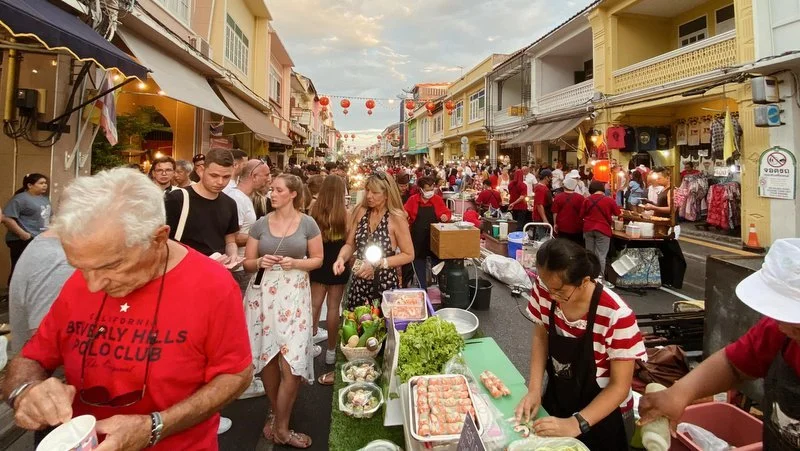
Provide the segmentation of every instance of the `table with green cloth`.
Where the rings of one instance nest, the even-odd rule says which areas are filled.
[[[357,419],[349,417],[339,410],[338,401],[338,391],[346,385],[341,378],[341,365],[345,363],[344,357],[339,351],[336,368],[336,375],[333,393],[333,409],[329,442],[329,450],[358,450],[371,441],[381,439],[392,441],[406,450],[420,449],[420,443],[413,440],[407,430],[400,426],[383,427],[384,412],[383,408],[371,419]],[[493,399],[483,385],[477,382],[482,394],[486,394],[493,405],[506,419],[513,417],[516,406],[527,392],[524,378],[491,337],[467,339],[462,355],[473,375],[477,380],[483,371],[489,370],[504,382],[511,392],[510,396]],[[504,430],[509,442],[521,437],[512,430],[513,424],[503,420],[498,422]],[[540,409],[536,418],[548,415],[544,409]],[[379,368],[382,362],[378,359]],[[406,391],[401,389],[401,394]]]

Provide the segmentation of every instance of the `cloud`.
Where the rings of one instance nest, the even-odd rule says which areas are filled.
[[[371,97],[378,99],[394,99],[416,83],[454,80],[492,53],[511,53],[531,43],[584,7],[590,0],[559,2],[547,0],[408,0],[401,2],[391,0],[272,0],[267,2],[276,29],[296,65],[295,70],[311,78],[320,93],[340,96]],[[350,114],[344,116],[338,107],[332,108],[338,129],[379,130],[401,119],[402,105],[380,101],[372,116],[367,116],[362,100],[358,100],[350,109]],[[364,134],[374,141],[376,133]]]

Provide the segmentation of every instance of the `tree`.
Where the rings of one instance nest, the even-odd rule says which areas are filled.
[[[125,165],[127,161],[122,155],[123,151],[140,148],[145,135],[154,130],[160,130],[164,128],[160,115],[154,106],[140,106],[131,114],[122,114],[117,116],[117,128],[119,139],[118,143],[112,147],[103,133],[98,133],[92,144],[92,155],[91,170],[92,174],[108,169]]]

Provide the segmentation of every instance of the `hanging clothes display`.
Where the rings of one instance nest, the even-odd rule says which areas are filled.
[[[609,149],[625,149],[625,131],[624,127],[620,126],[615,126],[613,127],[609,127],[606,132],[606,139],[607,145]]]
[[[687,137],[688,129],[687,124],[681,120],[676,127],[676,146],[684,146],[688,145]]]
[[[738,182],[725,182],[712,185],[709,189],[707,198],[708,208],[707,223],[724,230],[733,230],[740,226],[740,219],[741,197],[740,186]]]
[[[625,133],[624,139],[625,147],[621,150],[628,152],[637,152],[637,143],[636,130],[629,126],[623,126]]]
[[[724,137],[724,118],[721,114],[719,117],[715,118],[712,124],[711,141],[711,149],[713,158],[718,159],[723,159]],[[731,116],[731,120],[734,131],[734,145],[735,151],[741,154],[741,143],[743,135],[743,130],[738,120],[738,114],[732,112]]]
[[[700,126],[700,144],[710,144],[712,139],[712,135],[711,130],[712,122],[711,118],[707,116],[708,117],[703,117]]]
[[[656,130],[656,146],[657,150],[669,150],[671,147],[671,127],[657,127]]]
[[[688,127],[688,133],[687,144],[690,146],[700,146],[700,138],[701,126],[699,121],[695,119],[690,120]]]
[[[683,218],[689,221],[696,221],[707,215],[708,206],[707,202],[708,186],[708,178],[702,174],[695,174],[684,177],[680,186],[676,189],[674,199],[679,217]]]
[[[652,127],[637,127],[636,131],[637,141],[637,149],[640,151],[648,151],[656,149],[656,144],[655,129]]]

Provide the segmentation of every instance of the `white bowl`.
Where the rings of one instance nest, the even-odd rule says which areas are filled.
[[[466,310],[455,308],[445,308],[436,312],[435,315],[441,319],[450,322],[454,324],[459,335],[466,340],[473,337],[479,326],[479,320],[476,315]]]
[[[474,226],[471,222],[465,221],[460,221],[455,223],[455,226],[459,228],[466,229],[474,227]]]

